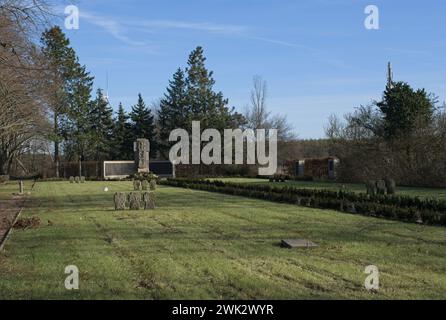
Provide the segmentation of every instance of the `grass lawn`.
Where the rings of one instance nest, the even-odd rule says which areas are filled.
[[[157,192],[157,210],[114,212],[112,199],[114,191],[131,191],[131,182],[89,182],[77,185],[66,182],[41,182],[36,184],[23,216],[39,216],[43,223],[38,229],[15,230],[0,257],[0,299],[262,299],[266,298],[279,299],[394,299],[398,298],[419,299],[446,299],[446,229],[384,220],[329,211],[312,209],[239,197],[160,186]],[[307,238],[319,244],[318,248],[307,250],[291,250],[279,248],[278,244],[282,238]],[[364,289],[365,269],[369,264],[379,267],[381,288],[377,293],[369,293]],[[80,271],[80,291],[69,291],[64,288],[64,268],[69,265],[76,265]],[[0,197],[9,193],[11,186],[0,186]],[[108,193],[103,192],[104,185],[111,189]]]
[[[366,193],[366,188],[364,184],[349,184],[330,182],[320,182],[298,181],[288,181],[284,183],[272,183],[265,179],[239,178],[223,178],[221,179],[212,179],[215,180],[221,180],[227,182],[270,185],[275,186],[292,186],[297,188],[320,189],[324,189],[336,191],[339,191],[342,186],[351,191]],[[397,195],[417,196],[423,198],[432,197],[446,200],[446,188],[433,188],[411,187],[397,187]]]

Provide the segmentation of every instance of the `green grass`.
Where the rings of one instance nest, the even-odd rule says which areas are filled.
[[[339,191],[344,185],[347,190],[365,193],[366,189],[364,184],[350,184],[331,182],[327,182],[295,181],[291,181],[276,183],[272,183],[265,179],[239,178],[224,178],[220,179],[212,179],[215,180],[221,180],[226,182],[243,183],[267,185],[278,186],[292,186],[297,188],[316,189],[325,189],[335,191]],[[433,188],[411,187],[397,187],[397,195],[416,196],[423,198],[432,198],[430,197],[446,200],[446,188]]]
[[[0,257],[0,299],[280,299],[446,299],[446,229],[405,223],[299,207],[219,194],[166,187],[160,187],[157,192],[157,209],[153,211],[113,212],[113,191],[130,191],[132,182],[91,182],[75,185],[64,182],[37,183],[23,216],[39,216],[43,222],[40,228],[29,230],[15,230]],[[364,288],[364,268],[369,265],[377,265],[381,274],[381,289],[376,293],[369,293]],[[279,248],[278,244],[282,238],[308,238],[319,244],[318,248],[307,250],[291,250]],[[76,265],[80,271],[80,291],[69,291],[64,288],[64,270],[67,265]],[[0,194],[7,194],[9,186],[0,186]],[[103,186],[109,186],[110,192],[103,192]]]

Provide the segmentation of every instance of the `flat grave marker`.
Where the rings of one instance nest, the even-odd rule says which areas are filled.
[[[294,248],[309,248],[318,247],[318,245],[309,240],[303,239],[285,239],[281,241],[281,246],[287,248],[291,249]]]

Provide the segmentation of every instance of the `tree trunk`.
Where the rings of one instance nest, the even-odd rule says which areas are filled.
[[[55,169],[55,176],[58,180],[59,176],[59,168],[60,164],[59,153],[59,149],[58,132],[59,134],[58,125],[58,119],[57,114],[55,111],[54,118],[54,126],[55,140],[54,144],[55,149],[54,153]]]

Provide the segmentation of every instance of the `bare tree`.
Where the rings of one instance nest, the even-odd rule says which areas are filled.
[[[292,131],[295,130],[284,115],[274,115],[268,110],[266,102],[267,96],[267,83],[259,76],[254,76],[253,81],[253,87],[251,91],[251,104],[246,109],[244,115],[247,121],[247,127],[253,129],[278,129],[278,138],[282,141],[288,141],[296,139],[296,134]]]
[[[43,1],[7,0],[0,0],[0,174],[8,173],[12,163],[24,152],[32,139],[45,134],[47,127],[47,100],[44,77],[41,71],[45,69],[42,57],[35,45],[33,37],[38,29],[39,19],[44,17]]]
[[[247,109],[245,113],[245,117],[247,121],[250,128],[255,129],[265,128],[267,124],[270,114],[267,110],[266,104],[267,90],[267,83],[259,76],[254,76],[253,81],[253,88],[251,91],[251,105]]]

